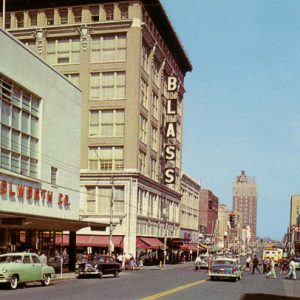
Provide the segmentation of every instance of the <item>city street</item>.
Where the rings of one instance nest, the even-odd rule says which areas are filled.
[[[124,271],[118,278],[106,277],[102,279],[92,278],[80,279],[72,278],[54,281],[50,287],[44,287],[39,284],[31,284],[24,288],[20,288],[13,292],[1,286],[0,295],[0,299],[53,299],[129,299],[142,299],[146,300],[163,299],[208,299],[213,300],[256,299],[260,299],[258,295],[263,294],[262,299],[277,299],[277,296],[286,296],[279,299],[300,299],[295,297],[300,295],[300,272],[298,272],[298,279],[295,281],[283,279],[277,270],[278,279],[266,279],[264,275],[245,273],[241,281],[236,282],[224,281],[208,281],[206,272],[202,270],[197,272],[193,269],[192,263],[187,263],[183,265],[169,266],[165,270],[161,270],[157,267],[147,268],[143,270],[135,271]]]

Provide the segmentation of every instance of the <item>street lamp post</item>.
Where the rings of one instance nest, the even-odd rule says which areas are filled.
[[[166,203],[166,199],[164,199],[164,207],[163,211],[164,223],[164,237],[163,254],[163,266],[165,269],[166,261],[166,250],[167,244],[166,246],[167,242],[167,220],[166,209],[167,211]]]
[[[109,255],[112,255],[113,247],[112,237],[113,227],[113,214],[114,196],[114,182],[112,177],[111,182],[112,186],[110,202],[110,221],[109,238]]]

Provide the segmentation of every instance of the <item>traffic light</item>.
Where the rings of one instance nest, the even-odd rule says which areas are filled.
[[[235,228],[236,226],[236,215],[235,215],[232,213],[230,213],[229,216],[229,220],[231,228]]]

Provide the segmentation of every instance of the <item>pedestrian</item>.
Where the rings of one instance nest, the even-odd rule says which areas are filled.
[[[252,263],[252,273],[253,275],[256,269],[260,275],[260,271],[258,267],[259,261],[259,260],[256,255],[255,253]]]
[[[251,258],[249,254],[246,260],[246,271],[250,271],[250,268]]]
[[[296,280],[296,267],[295,262],[293,257],[290,261],[289,266],[289,272],[286,278],[287,279],[291,279]]]
[[[275,279],[277,278],[275,268],[275,263],[273,258],[271,258],[270,263],[270,271],[266,274],[266,278],[269,278],[267,279],[271,278]]]
[[[267,274],[268,272],[268,263],[269,263],[267,258],[265,258],[262,260],[263,268],[263,274]]]
[[[210,272],[212,268],[213,260],[213,258],[211,254],[208,256],[207,262],[208,264],[208,270],[206,271]]]
[[[43,251],[42,253],[39,258],[40,258],[40,260],[43,265],[47,265],[47,257]]]
[[[200,268],[201,259],[199,255],[198,255],[195,260],[195,271],[198,271]]]

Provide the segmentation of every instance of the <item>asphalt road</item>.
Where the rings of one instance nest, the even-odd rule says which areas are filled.
[[[298,278],[296,281],[283,279],[277,270],[278,279],[266,279],[264,275],[245,273],[241,281],[236,282],[222,281],[208,281],[206,272],[202,271],[196,273],[191,265],[186,264],[179,267],[164,270],[154,269],[150,269],[138,271],[126,271],[116,278],[110,277],[105,277],[102,279],[93,278],[79,279],[73,279],[57,281],[48,287],[44,287],[39,284],[30,284],[27,287],[12,291],[0,286],[0,299],[15,299],[38,300],[45,299],[58,300],[69,299],[79,300],[107,299],[111,300],[118,299],[127,300],[143,299],[147,300],[162,299],[186,299],[233,300],[237,299],[242,300],[260,300],[259,295],[263,295],[261,299],[268,300],[268,299],[277,300],[280,295],[282,300],[291,299],[296,299],[291,297],[300,297],[300,272],[297,272]],[[287,296],[291,298],[283,297]]]

